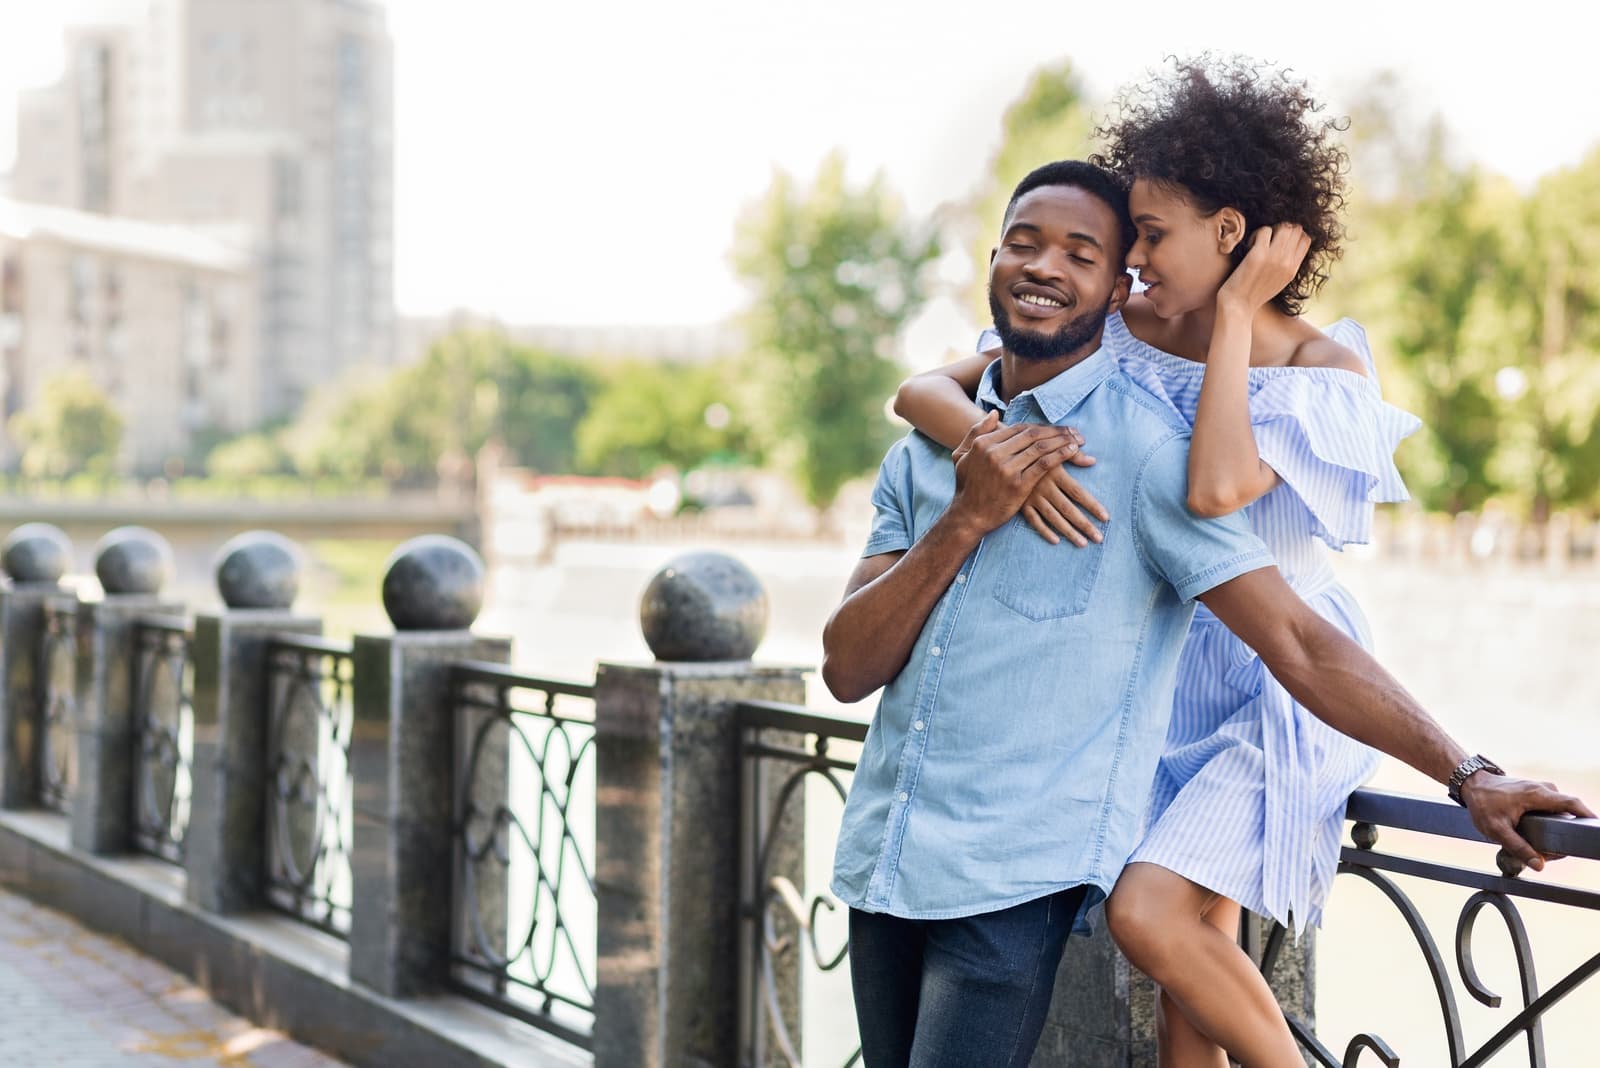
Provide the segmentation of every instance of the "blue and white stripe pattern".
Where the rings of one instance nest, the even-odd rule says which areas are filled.
[[[1201,605],[1181,655],[1168,737],[1154,783],[1144,838],[1129,860],[1157,863],[1279,922],[1316,926],[1336,869],[1346,798],[1376,769],[1377,753],[1330,728],[1297,703],[1267,672],[1255,654]],[[1286,580],[1312,608],[1369,650],[1371,636],[1360,608],[1334,577],[1325,550],[1369,540],[1374,503],[1408,499],[1391,456],[1398,442],[1421,427],[1417,418],[1383,401],[1365,331],[1347,318],[1327,329],[1327,335],[1359,354],[1368,366],[1370,378],[1333,368],[1265,367],[1249,371],[1250,411],[1260,456],[1280,475],[1281,484],[1246,509],[1254,531],[1271,550]],[[1118,314],[1107,321],[1104,344],[1127,374],[1193,424],[1205,365],[1168,354],[1133,337]],[[1088,448],[1106,459],[1115,453],[1114,441]],[[988,350],[999,340],[986,332],[979,349]]]

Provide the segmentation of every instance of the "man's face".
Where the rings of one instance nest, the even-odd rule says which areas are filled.
[[[991,254],[989,293],[991,313],[1007,353],[1025,360],[1052,360],[1074,353],[1097,339],[1107,315],[1126,299],[1129,282],[1120,255],[1120,232],[1115,212],[1102,199],[1076,186],[1050,185],[1031,190],[1019,200],[1007,220],[1000,244]]]

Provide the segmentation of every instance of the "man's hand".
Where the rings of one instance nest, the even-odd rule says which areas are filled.
[[[956,491],[948,511],[982,533],[992,531],[1016,515],[1042,478],[1076,454],[1081,446],[1081,436],[1069,428],[1035,424],[1000,425],[998,412],[992,411],[968,431],[967,436],[952,454],[955,465]]]
[[[1499,843],[1505,851],[1533,870],[1541,871],[1547,858],[1536,850],[1517,832],[1517,824],[1526,813],[1567,814],[1584,818],[1595,818],[1595,813],[1577,797],[1559,792],[1553,784],[1498,775],[1481,769],[1467,778],[1459,792],[1476,828],[1486,837]]]

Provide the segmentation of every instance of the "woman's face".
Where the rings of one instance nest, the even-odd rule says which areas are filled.
[[[1170,188],[1143,178],[1134,181],[1129,194],[1130,211],[1137,228],[1137,239],[1127,258],[1127,266],[1137,271],[1146,288],[1144,294],[1159,317],[1166,319],[1210,305],[1234,266],[1228,253],[1235,242],[1227,231],[1230,211],[1203,216],[1186,197]]]

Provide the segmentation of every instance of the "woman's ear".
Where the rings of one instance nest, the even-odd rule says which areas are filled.
[[[1237,209],[1230,207],[1223,207],[1210,219],[1217,229],[1217,239],[1219,251],[1225,255],[1231,255],[1234,250],[1245,237],[1245,218]]]

